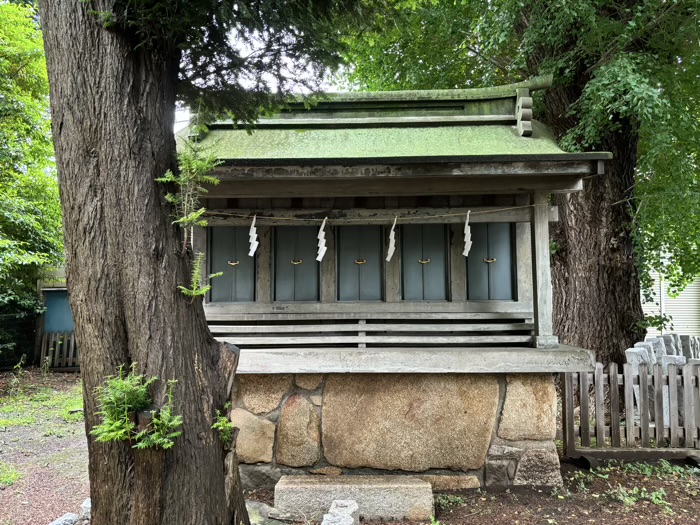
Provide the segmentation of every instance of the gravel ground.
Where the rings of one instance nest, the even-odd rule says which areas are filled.
[[[81,504],[89,495],[89,484],[87,466],[87,446],[83,421],[80,412],[69,412],[80,407],[79,375],[54,373],[43,376],[38,370],[28,370],[18,382],[13,374],[8,373],[0,374],[0,462],[19,473],[20,479],[8,487],[0,483],[0,525],[45,525],[67,512],[77,512]],[[23,424],[16,424],[23,418],[30,418]]]

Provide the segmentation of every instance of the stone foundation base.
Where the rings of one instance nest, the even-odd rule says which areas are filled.
[[[556,429],[556,395],[552,378],[548,375],[402,374],[303,374],[299,375],[238,375],[236,405],[230,418],[240,430],[237,445],[243,484],[251,488],[272,487],[283,474],[309,474],[326,475],[406,473],[427,481],[438,491],[513,485],[554,486],[562,484],[558,458],[553,441]]]

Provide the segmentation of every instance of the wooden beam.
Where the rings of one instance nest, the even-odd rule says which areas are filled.
[[[333,335],[311,336],[307,335],[295,336],[279,336],[275,335],[265,336],[238,335],[227,337],[218,337],[220,341],[240,346],[265,346],[288,345],[292,346],[321,345],[338,345],[363,343],[368,344],[419,344],[424,346],[433,345],[482,344],[497,344],[529,343],[533,340],[531,335],[487,335],[483,334],[466,336],[450,335],[433,335],[424,336],[408,335],[367,335],[363,336],[345,335]]]
[[[323,259],[320,264],[320,299],[322,303],[331,303],[335,302],[337,297],[336,268],[336,250],[335,245],[336,231],[331,225],[326,225],[326,244],[327,250]]]
[[[450,286],[450,299],[453,301],[462,302],[467,300],[467,275],[466,258],[463,254],[464,246],[464,216],[460,222],[451,225],[449,232],[450,237],[449,252],[450,262],[449,266]]]
[[[221,165],[214,169],[214,174],[223,181],[230,180],[257,179],[331,179],[415,178],[447,176],[452,177],[489,176],[502,176],[507,175],[524,177],[539,176],[574,175],[584,176],[599,173],[599,160],[540,160],[534,159],[527,161],[478,162],[462,163],[442,163],[394,165],[381,164],[373,165],[309,165],[255,166]]]
[[[475,323],[471,324],[435,323],[428,324],[408,323],[358,323],[332,324],[297,324],[281,325],[277,324],[271,325],[258,324],[246,325],[210,325],[210,331],[214,334],[269,334],[292,333],[350,332],[442,332],[446,333],[459,332],[488,332],[521,331],[532,330],[533,326],[531,323]]]
[[[663,459],[672,460],[683,460],[693,456],[697,456],[699,450],[692,448],[664,448],[642,447],[631,447],[622,449],[608,448],[601,449],[593,448],[576,448],[574,455],[568,457],[589,457],[599,459],[603,459],[633,461],[658,460]]]
[[[276,312],[271,308],[269,312],[255,313],[248,313],[244,308],[235,313],[215,311],[214,313],[205,305],[206,320],[210,323],[210,328],[217,326],[211,323],[224,322],[228,323],[235,322],[295,322],[299,321],[312,322],[322,320],[331,321],[364,320],[378,320],[387,321],[391,320],[440,321],[448,320],[463,321],[514,320],[531,320],[534,315],[530,312],[518,312],[496,313],[474,312],[368,312],[360,311],[339,313],[335,312],[304,312],[300,313]]]
[[[553,334],[552,321],[552,286],[551,282],[549,224],[547,212],[548,197],[547,193],[535,193],[531,199],[534,205],[532,227],[532,261],[533,283],[533,302],[535,313],[535,345],[539,348],[553,348],[558,346],[558,338]]]
[[[210,226],[245,226],[250,224],[253,215],[257,215],[256,224],[261,225],[288,226],[297,225],[309,225],[308,219],[318,220],[318,226],[327,216],[330,222],[341,221],[343,225],[356,225],[379,224],[385,219],[386,224],[391,224],[395,216],[400,218],[399,224],[435,223],[446,224],[455,224],[464,223],[466,212],[471,211],[470,223],[499,222],[513,222],[530,223],[533,216],[533,209],[525,204],[520,207],[509,205],[486,207],[435,208],[427,209],[407,208],[385,209],[350,209],[344,210],[310,209],[215,209],[207,210],[207,219]],[[555,205],[546,208],[547,220],[555,223],[558,219],[558,209]],[[266,219],[266,217],[273,217],[280,220]]]
[[[532,302],[532,255],[531,232],[531,222],[518,222],[515,226],[515,255],[517,291],[517,300]],[[516,206],[521,206],[530,204],[530,195],[517,195],[515,199]],[[554,214],[558,215],[557,207],[553,207]]]
[[[296,180],[285,182],[277,180],[222,180],[219,185],[207,188],[211,198],[268,198],[332,197],[355,196],[415,196],[465,194],[510,194],[545,191],[550,193],[582,191],[583,187],[581,175],[562,175],[554,177],[522,177],[514,176],[494,177],[486,176],[469,178],[447,177],[431,177],[385,180],[367,178],[360,184],[354,179],[334,180]]]
[[[259,225],[256,220],[256,225],[259,245],[256,254],[256,302],[260,304],[270,304],[272,301],[272,260],[271,256],[272,250],[272,230],[271,226]]]
[[[588,371],[593,369],[593,357],[589,351],[563,345],[554,350],[545,350],[514,346],[457,348],[432,347],[424,348],[317,348],[241,349],[237,374],[318,373],[550,373]]]
[[[356,313],[366,315],[373,313],[383,314],[390,313],[404,314],[409,313],[423,314],[430,313],[478,313],[501,314],[516,313],[526,317],[532,316],[533,304],[528,302],[500,301],[481,301],[451,302],[441,301],[353,302],[347,301],[331,303],[311,302],[274,302],[270,304],[246,303],[209,303],[205,305],[205,312],[208,320],[226,320],[226,315],[271,313],[278,314],[333,314],[341,318],[346,314],[352,314]]]

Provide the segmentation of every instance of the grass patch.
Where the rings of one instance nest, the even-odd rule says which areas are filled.
[[[0,487],[9,487],[21,479],[21,473],[15,469],[9,463],[0,462]]]
[[[83,420],[82,408],[83,404],[81,387],[79,383],[68,391],[56,391],[45,387],[41,387],[32,392],[20,391],[5,397],[0,397],[0,428],[34,425],[38,423],[43,424],[48,421],[57,420],[64,423],[71,423]]]
[[[659,479],[672,479],[677,478],[686,479],[694,477],[700,477],[700,468],[687,465],[679,465],[673,464],[663,459],[654,464],[646,463],[627,463],[622,466],[622,470],[626,473],[635,474],[647,477],[655,477]]]
[[[20,426],[28,426],[36,423],[36,418],[32,415],[25,415],[18,413],[15,415],[13,414],[8,417],[0,418],[0,428],[6,428]]]

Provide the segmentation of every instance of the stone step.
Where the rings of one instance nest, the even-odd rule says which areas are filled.
[[[281,477],[275,488],[275,508],[282,511],[300,514],[308,520],[319,519],[327,512],[334,500],[355,500],[359,506],[359,514],[362,518],[369,519],[400,520],[405,519],[414,521],[427,520],[434,514],[432,489],[429,483],[410,476],[392,475],[363,476],[359,475],[332,477],[325,476],[286,475]]]

